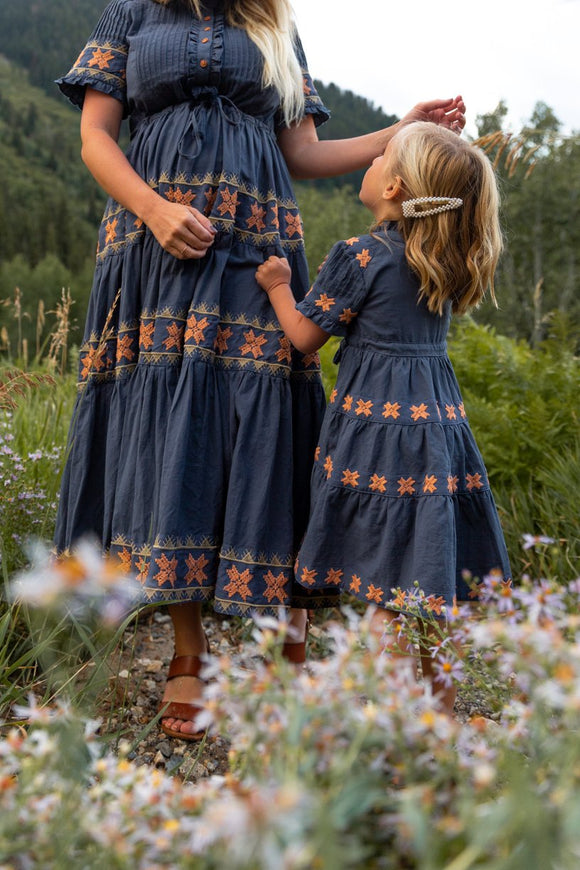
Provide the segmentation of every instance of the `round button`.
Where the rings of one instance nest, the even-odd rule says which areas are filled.
[[[208,63],[208,61],[204,59],[203,58],[200,62],[200,67],[204,68],[207,67]]]
[[[205,38],[204,38],[200,41],[204,44],[208,43],[209,39],[207,37]]]

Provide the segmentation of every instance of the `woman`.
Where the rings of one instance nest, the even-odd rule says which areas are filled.
[[[112,0],[71,71],[58,84],[81,109],[82,160],[110,196],[100,230],[96,270],[80,362],[80,384],[62,490],[55,544],[62,553],[82,534],[95,533],[121,566],[139,575],[147,601],[169,603],[175,631],[175,653],[164,698],[163,730],[172,736],[197,739],[195,700],[200,697],[199,658],[207,649],[201,621],[201,602],[211,600],[219,613],[274,613],[289,606],[297,646],[284,646],[292,659],[303,659],[306,607],[327,606],[328,594],[312,595],[295,584],[291,569],[308,514],[308,478],[324,404],[316,356],[297,353],[286,339],[254,277],[257,266],[273,254],[287,257],[292,268],[294,294],[301,300],[308,286],[301,224],[289,177],[310,178],[339,174],[363,167],[382,151],[395,128],[351,140],[319,142],[315,126],[329,118],[308,73],[286,0]],[[404,120],[426,119],[462,129],[464,105],[460,99],[419,104]],[[129,116],[132,141],[125,156],[117,143],[122,116]]]

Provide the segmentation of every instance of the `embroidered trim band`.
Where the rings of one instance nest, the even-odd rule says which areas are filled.
[[[403,201],[402,206],[403,216],[407,218],[419,218],[457,209],[462,206],[463,200],[459,198],[441,197],[419,197],[419,198]],[[422,206],[432,204],[434,207],[422,209]],[[417,211],[417,206],[421,207]]]

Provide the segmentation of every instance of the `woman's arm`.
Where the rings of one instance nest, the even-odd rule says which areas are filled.
[[[122,104],[115,98],[87,87],[81,121],[82,158],[91,173],[106,192],[146,224],[164,249],[179,259],[199,258],[204,256],[208,248],[213,242],[215,232],[209,220],[195,208],[167,201],[153,190],[133,169],[117,143],[122,119]]]
[[[287,337],[296,348],[303,353],[308,354],[317,350],[329,339],[330,335],[295,309],[296,302],[290,286],[291,270],[286,259],[272,256],[257,269],[256,276],[259,285],[267,292],[281,327]]]
[[[460,133],[465,124],[465,104],[460,96],[451,100],[436,100],[417,104],[403,119],[390,127],[368,134],[353,138],[338,140],[319,140],[312,117],[308,115],[299,123],[281,130],[278,136],[278,142],[292,176],[297,179],[329,177],[368,167],[375,158],[384,152],[387,145],[401,126],[416,121],[429,121],[449,127]]]

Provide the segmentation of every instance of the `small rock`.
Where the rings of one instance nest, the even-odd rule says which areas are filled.
[[[129,673],[127,669],[122,669],[124,670],[120,670],[116,676],[121,679],[126,679],[129,677]]]
[[[171,622],[171,617],[167,614],[156,611],[153,616],[153,620],[157,623],[161,624]]]
[[[160,753],[166,758],[170,758],[173,752],[173,745],[167,740],[165,740],[159,743],[157,748]]]
[[[165,767],[166,763],[166,759],[162,752],[158,751],[154,757],[153,762],[156,767]]]
[[[164,667],[164,663],[160,660],[150,660],[145,658],[141,660],[141,664],[145,672],[151,674],[158,674]]]

